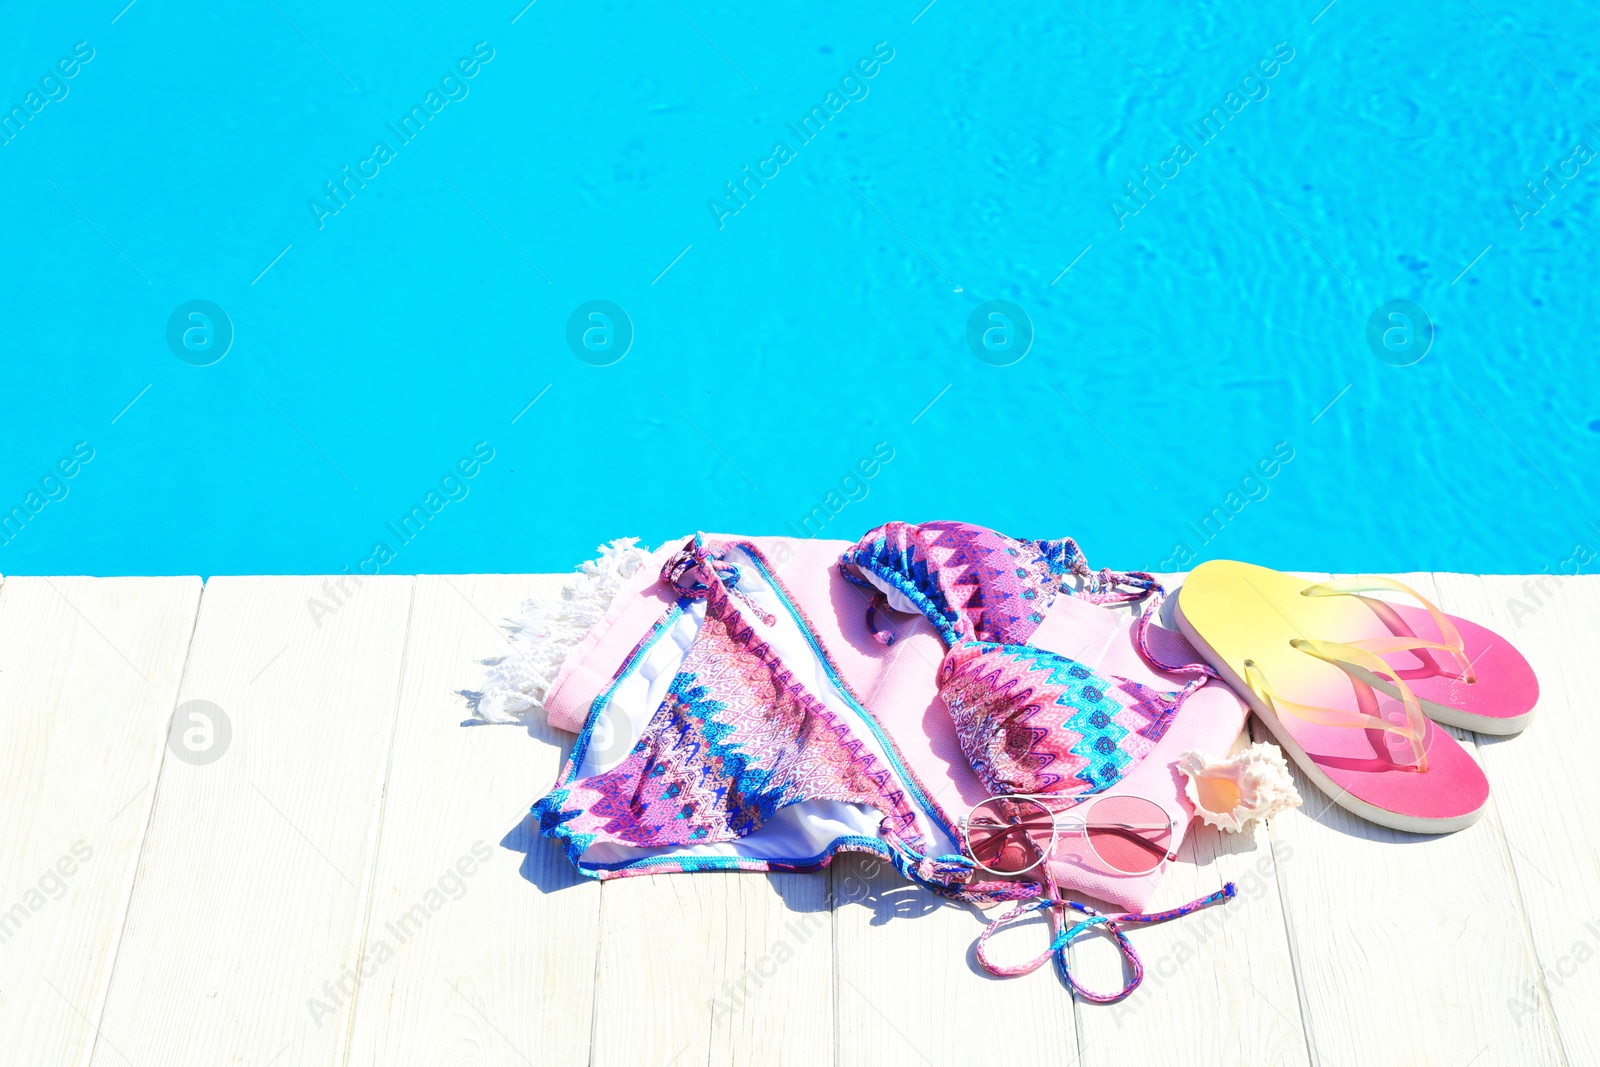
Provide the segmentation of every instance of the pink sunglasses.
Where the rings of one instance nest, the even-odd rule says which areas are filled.
[[[997,875],[1017,875],[1034,869],[1053,853],[1060,832],[1082,833],[1096,859],[1111,872],[1127,875],[1146,875],[1177,856],[1172,846],[1179,830],[1175,819],[1164,809],[1148,799],[1132,796],[1098,796],[1078,804],[1073,798],[1046,794],[1022,794],[992,797],[974,806],[959,824],[967,857],[984,870]],[[1058,814],[1048,804],[1072,803],[1072,810]]]

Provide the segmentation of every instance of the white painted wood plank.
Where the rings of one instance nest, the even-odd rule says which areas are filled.
[[[530,1063],[553,1066],[588,1063],[601,885],[578,874],[556,845],[539,837],[527,809],[553,784],[573,738],[538,723],[532,727],[464,725],[469,709],[460,693],[481,686],[486,658],[512,654],[499,625],[536,592],[556,596],[567,575],[418,577],[364,945],[357,998],[348,1063],[378,1067]]]
[[[1495,810],[1487,810],[1477,824],[1455,834],[1419,836],[1377,827],[1340,809],[1297,772],[1296,781],[1306,806],[1273,819],[1274,846],[1283,857],[1278,869],[1309,1027],[1307,1032],[1314,1062],[1333,1065],[1374,1062],[1555,1064],[1560,1061],[1548,1015],[1516,1021],[1507,1010],[1507,999],[1536,978],[1535,964],[1517,908],[1515,888]],[[1429,597],[1437,593],[1428,574],[1395,575]]]
[[[596,995],[593,1063],[600,1067],[613,1064],[832,1064],[834,1031],[833,945],[825,873],[761,874],[716,872],[623,878],[603,883],[601,905],[602,929]]]
[[[412,578],[368,578],[330,615],[316,615],[311,600],[331,601],[325,579],[297,577],[214,578],[207,584],[179,699],[214,701],[232,723],[232,742],[215,762],[198,766],[169,755],[164,764],[92,1063],[336,1064],[347,1036],[348,996],[336,1003],[334,1016],[314,1018],[308,1003],[356,957],[368,866],[396,705]]]
[[[986,915],[971,907],[951,903],[905,881],[891,865],[862,857],[844,857],[833,867],[838,980],[839,1060],[841,1067],[873,1067],[888,1063],[926,1063],[941,1067],[979,1063],[1079,1063],[1080,1046],[1072,999],[1049,964],[1024,978],[997,979],[985,972],[973,957],[973,947],[987,920],[1006,913],[1013,905],[1002,905]],[[1050,936],[1041,918],[1008,928],[990,942],[990,957],[1004,964],[1033,958],[1048,945]]]
[[[1127,928],[1145,969],[1144,982],[1127,999],[1112,1005],[1080,1004],[1077,1017],[1085,1064],[1226,1063],[1290,1065],[1309,1061],[1277,880],[1276,862],[1291,855],[1274,856],[1267,826],[1258,824],[1244,835],[1228,835],[1195,820],[1149,909],[1157,911],[1185,904],[1235,882],[1239,895],[1232,901],[1159,926]],[[1125,982],[1122,958],[1108,939],[1098,935],[1081,940],[1071,953],[1073,971],[1088,989],[1111,991]],[[1169,592],[1168,611],[1185,574],[1157,574]],[[1140,606],[1123,609],[1135,617]]]
[[[1487,626],[1513,642],[1532,663],[1541,684],[1541,698],[1531,725],[1516,737],[1482,739],[1481,751],[1493,788],[1492,800],[1505,833],[1502,845],[1516,874],[1515,887],[1538,958],[1540,974],[1509,977],[1495,1011],[1520,1032],[1541,1030],[1551,1012],[1568,1064],[1600,1063],[1600,893],[1600,775],[1596,771],[1600,742],[1600,666],[1595,643],[1600,633],[1600,576],[1484,576],[1437,574],[1442,606],[1451,612]]]
[[[1270,895],[1189,919],[1133,935],[1152,973],[1123,1009],[1072,1004],[1051,973],[1002,982],[973,971],[969,951],[983,921],[853,857],[823,875],[689,875],[581,884],[553,846],[533,841],[527,882],[497,837],[484,837],[493,857],[364,983],[318,1027],[307,1004],[395,919],[477,843],[473,819],[509,832],[552,778],[559,747],[509,728],[462,728],[451,690],[476,685],[476,659],[494,652],[492,627],[538,579],[452,578],[482,616],[438,579],[420,579],[418,631],[405,642],[409,578],[368,585],[318,629],[305,604],[322,579],[217,579],[206,592],[192,660],[177,691],[187,638],[164,645],[197,591],[191,579],[124,595],[138,580],[49,579],[83,611],[80,617],[40,579],[10,579],[0,594],[0,861],[7,906],[43,874],[51,826],[86,821],[107,827],[66,888],[0,948],[0,1047],[20,1062],[82,1062],[94,1019],[103,1027],[93,1062],[342,1063],[579,1061],[590,1037],[583,1002],[596,954],[577,957],[598,896],[602,942],[594,1004],[596,1063],[735,1061],[947,1062],[1035,1057],[1091,1062],[1303,1062],[1293,984],[1272,978]],[[1401,575],[1451,609],[1510,635],[1535,663],[1545,690],[1538,717],[1524,736],[1481,744],[1495,792],[1484,822],[1459,834],[1430,839],[1386,832],[1348,816],[1301,779],[1307,809],[1274,820],[1286,923],[1298,962],[1313,1061],[1557,1063],[1557,1028],[1570,1064],[1600,1056],[1600,1027],[1588,1009],[1600,996],[1600,832],[1585,815],[1597,806],[1594,633],[1600,632],[1600,578],[1568,579],[1530,615],[1509,613],[1524,579]],[[215,764],[196,768],[167,756],[150,814],[152,780],[174,695],[222,703],[236,728],[231,750]],[[1198,896],[1231,876],[1244,887],[1266,848],[1199,832],[1164,887],[1161,903]],[[996,942],[1007,958],[1039,950],[1046,934],[1034,925]],[[119,952],[115,943],[143,824],[151,822]],[[1094,946],[1076,964],[1094,981],[1113,955]],[[150,695],[167,663],[166,708]]]
[[[150,807],[160,757],[194,625],[201,589],[199,578],[8,578],[0,589],[0,1048],[7,1063],[80,1065],[94,1037],[90,1019],[98,1016]]]
[[[1146,971],[1142,985],[1125,1000],[1107,1007],[1084,1002],[1078,1012],[1086,1065],[1191,1063],[1305,1065],[1309,1056],[1277,882],[1277,865],[1295,860],[1288,844],[1274,852],[1268,827],[1259,823],[1242,835],[1230,835],[1198,823],[1191,830],[1149,910],[1158,912],[1205,896],[1233,880],[1239,893],[1234,900],[1158,926],[1126,928]],[[1125,982],[1121,958],[1108,939],[1097,937],[1084,940],[1072,952],[1074,972],[1087,988],[1103,992],[1118,988]]]

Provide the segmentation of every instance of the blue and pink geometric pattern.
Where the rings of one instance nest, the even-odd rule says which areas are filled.
[[[1083,586],[1077,593],[1096,603],[1138,599],[1157,584],[1148,574],[1090,571],[1078,545],[1070,538],[1037,541],[1013,538],[981,526],[953,521],[937,521],[920,524],[890,522],[871,531],[840,558],[840,572],[849,582],[871,589],[877,588],[871,578],[894,589],[923,612],[949,646],[962,638],[1016,645],[1025,644],[1043,620],[1044,613],[1058,594],[1074,592],[1074,583]],[[1120,584],[1134,587],[1126,592],[1112,588]]]
[[[886,831],[906,846],[920,850],[924,843],[903,784],[841,717],[809,692],[734,607],[721,581],[707,583],[705,621],[664,697],[626,759],[611,769],[574,781],[551,792],[534,807],[543,834],[561,837],[574,860],[597,842],[651,848],[734,842],[755,832],[784,807],[813,799],[863,804],[883,813]]]
[[[946,655],[939,672],[939,689],[953,720],[962,749],[980,779],[995,794],[1068,792],[1077,795],[1095,794],[1116,784],[1132,766],[1144,758],[1167,731],[1181,703],[1176,694],[1163,694],[1141,684],[1112,675],[1101,675],[1076,660],[1033,647],[960,640]]]

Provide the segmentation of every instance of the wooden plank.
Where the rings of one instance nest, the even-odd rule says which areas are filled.
[[[1278,869],[1297,965],[1313,1061],[1328,1064],[1384,1062],[1557,1064],[1560,1059],[1548,1014],[1517,1020],[1507,1010],[1507,998],[1537,977],[1496,812],[1490,807],[1473,827],[1452,834],[1423,836],[1376,827],[1335,805],[1297,771],[1295,780],[1306,805],[1273,820],[1274,849],[1282,856]],[[1429,597],[1437,593],[1428,574],[1395,575]]]
[[[1514,872],[1518,909],[1502,920],[1525,922],[1539,961],[1538,974],[1507,976],[1494,1010],[1520,1032],[1542,1030],[1551,1014],[1568,1064],[1600,1063],[1600,1015],[1593,1009],[1600,1000],[1600,822],[1592,814],[1600,808],[1600,775],[1596,775],[1596,754],[1600,752],[1600,666],[1593,647],[1600,630],[1600,576],[1485,576],[1437,574],[1442,607],[1487,626],[1513,642],[1531,662],[1540,680],[1541,696],[1532,724],[1517,737],[1482,739],[1481,753],[1493,787],[1492,801],[1505,834],[1501,844]]]
[[[833,1063],[834,1026],[833,949],[826,874],[759,874],[720,872],[633,877],[605,882],[601,896],[602,931],[595,992],[594,1065],[772,1063],[809,1065]]]
[[[0,589],[0,1049],[8,1063],[81,1064],[94,1037],[90,1020],[98,1016],[154,791],[155,780],[200,598],[199,578],[11,578]]]
[[[92,1063],[337,1063],[347,1034],[349,996],[326,993],[358,952],[368,867],[395,712],[412,584],[410,577],[370,577],[335,600],[331,583],[318,577],[213,578],[207,585],[180,693],[180,713],[189,700],[212,701],[231,725],[232,739],[209,764],[168,757],[163,765],[149,827]],[[318,997],[333,1002],[328,1015],[313,1009]],[[314,610],[316,601],[333,608],[331,615]]]
[[[1235,900],[1156,927],[1129,927],[1129,936],[1144,963],[1145,977],[1139,989],[1122,1002],[1107,1006],[1082,1004],[1079,1012],[1084,1064],[1177,1063],[1305,1064],[1309,1059],[1277,879],[1277,866],[1295,860],[1290,845],[1273,850],[1269,827],[1258,822],[1249,832],[1233,836],[1196,822],[1149,910],[1175,907],[1208,894],[1233,880],[1239,893]],[[1073,971],[1090,990],[1115,990],[1125,980],[1120,956],[1107,940],[1088,939],[1072,950]]]
[[[859,856],[842,858],[832,867],[838,979],[839,1061],[841,1067],[895,1063],[927,1063],[940,1067],[978,1063],[1077,1063],[1081,1052],[1071,997],[1048,965],[1028,976],[998,980],[984,971],[973,956],[973,947],[986,922],[1011,908],[1004,904],[987,916],[973,907],[952,903],[904,880],[890,864]],[[1041,918],[1010,927],[991,941],[991,958],[1004,963],[1031,959],[1049,944],[1049,934]]]
[[[1195,820],[1150,909],[1156,911],[1178,906],[1235,883],[1239,894],[1232,902],[1156,927],[1131,927],[1129,935],[1146,969],[1142,985],[1126,999],[1111,1006],[1080,1004],[1078,1019],[1085,1064],[1165,1063],[1236,1063],[1288,1065],[1309,1062],[1278,885],[1275,857],[1268,828],[1260,822],[1244,835],[1228,835]],[[1125,982],[1122,959],[1108,940],[1098,936],[1080,941],[1070,953],[1075,974],[1089,989],[1114,990]],[[1171,604],[1186,575],[1158,574],[1169,594],[1162,623],[1171,627]],[[1142,606],[1129,606],[1129,615],[1136,615]]]
[[[891,868],[848,856],[823,875],[679,875],[591,884],[521,821],[529,801],[547,786],[569,738],[508,728],[467,727],[456,690],[476,687],[480,659],[497,652],[494,624],[545,578],[419,578],[409,639],[411,578],[369,583],[318,626],[306,604],[323,579],[215,579],[201,601],[195,579],[9,579],[0,595],[0,910],[17,903],[80,838],[93,852],[0,946],[0,1047],[19,1062],[434,1063],[843,1061],[938,1063],[1044,1055],[1061,1062],[1370,1062],[1584,1063],[1600,1058],[1600,1024],[1587,1009],[1600,997],[1600,831],[1585,816],[1600,800],[1588,759],[1600,744],[1591,698],[1600,670],[1585,645],[1600,628],[1600,577],[1548,582],[1536,604],[1519,577],[1399,575],[1452,610],[1507,634],[1533,659],[1545,691],[1538,718],[1520,738],[1473,739],[1496,791],[1483,821],[1456,835],[1417,837],[1382,830],[1347,815],[1301,778],[1307,805],[1249,840],[1196,831],[1159,901],[1189,900],[1233,877],[1248,899],[1133,936],[1150,971],[1143,989],[1120,1007],[1074,1006],[1051,972],[1001,982],[976,971],[969,951],[983,920],[905,883]],[[173,704],[215,700],[234,727],[229,751],[209,766],[177,760],[163,745]],[[337,983],[432,887],[446,899],[348,994]],[[1043,927],[1031,924],[996,940],[996,955],[1015,959],[1043,947]],[[1096,944],[1074,954],[1087,982],[1115,979],[1113,953]],[[1284,897],[1250,888],[1265,862]],[[1298,980],[1283,973],[1285,938],[1298,962]]]
[[[527,809],[555,780],[572,738],[536,721],[531,727],[466,725],[467,705],[460,694],[482,684],[485,658],[511,654],[499,624],[536,592],[556,595],[566,576],[418,577],[370,905],[348,1063],[365,1065],[506,1064],[576,1065],[588,1063],[601,885],[578,874],[556,845],[540,837]]]

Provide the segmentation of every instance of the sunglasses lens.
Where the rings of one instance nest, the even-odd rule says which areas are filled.
[[[972,858],[991,871],[1002,874],[1022,873],[1039,865],[1052,841],[1054,818],[1050,810],[1038,801],[1003,797],[988,800],[976,807],[968,818],[967,835]]]
[[[1087,813],[1086,831],[1091,847],[1100,860],[1115,871],[1130,875],[1145,874],[1160,866],[1171,847],[1172,827],[1170,818],[1164,809],[1150,800],[1129,796],[1105,797],[1094,803]]]

